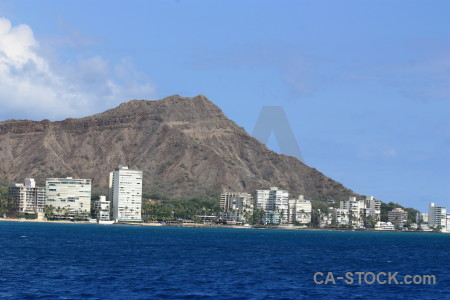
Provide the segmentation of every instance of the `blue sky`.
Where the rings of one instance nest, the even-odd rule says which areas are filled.
[[[0,120],[29,118],[58,120],[68,117],[79,117],[103,111],[130,99],[158,99],[174,94],[186,96],[205,95],[216,104],[233,120],[251,133],[263,106],[283,106],[306,163],[361,194],[373,195],[386,202],[393,201],[425,211],[429,201],[450,207],[450,1],[440,1],[158,1],[0,1]],[[269,148],[280,151],[273,136],[269,142]]]

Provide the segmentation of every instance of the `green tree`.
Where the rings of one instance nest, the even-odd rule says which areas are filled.
[[[6,217],[9,212],[8,199],[4,194],[0,194],[0,217]]]
[[[262,209],[255,209],[250,219],[250,224],[255,225],[263,225],[264,223],[265,215],[265,211]]]
[[[47,219],[52,219],[54,216],[55,207],[54,207],[51,205],[45,205],[44,210],[44,214]]]
[[[56,208],[56,214],[58,218],[58,220],[61,220],[62,210],[59,206]]]

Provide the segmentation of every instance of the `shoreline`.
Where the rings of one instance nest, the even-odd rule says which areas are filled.
[[[50,223],[69,224],[97,224],[99,223],[94,223],[87,221],[77,221],[77,222],[65,220],[59,220],[51,221],[39,219],[18,219],[4,218],[0,218],[0,221],[13,222],[22,222],[41,223]]]
[[[367,229],[363,230],[326,228],[313,228],[293,226],[270,226],[266,227],[262,226],[226,225],[192,223],[166,224],[157,222],[143,223],[126,223],[128,222],[109,224],[101,224],[88,221],[79,221],[57,220],[51,221],[39,219],[20,219],[0,218],[0,222],[4,221],[7,222],[16,222],[39,223],[69,224],[79,224],[106,225],[121,225],[136,226],[159,227],[176,227],[199,228],[221,228],[244,229],[261,229],[268,230],[266,229],[281,230],[296,230],[319,231],[329,231],[352,232],[401,232],[410,233],[414,232],[421,233],[450,233],[450,232],[421,231],[413,230],[406,231],[400,230],[381,230]]]

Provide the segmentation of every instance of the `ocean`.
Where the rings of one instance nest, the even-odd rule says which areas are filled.
[[[114,225],[34,223],[29,222],[0,222],[0,299],[370,299],[450,299],[450,234],[393,232],[355,232],[257,229],[158,227]],[[435,275],[437,284],[407,284],[403,282],[404,275]],[[344,276],[351,271],[353,283],[343,281],[335,278]],[[372,283],[374,276],[378,276],[379,281]],[[396,271],[395,280],[388,280]]]

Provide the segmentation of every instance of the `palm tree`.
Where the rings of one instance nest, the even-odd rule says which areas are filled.
[[[251,216],[249,212],[245,209],[244,208],[243,215],[243,219],[245,220],[242,220],[246,223],[248,223]]]
[[[59,206],[56,208],[56,212],[58,216],[58,219],[61,220],[61,214],[62,210]]]
[[[7,211],[8,213],[8,208],[7,201],[6,197],[2,197],[0,194],[0,216],[2,217],[6,217]]]
[[[304,221],[308,221],[305,223],[310,223],[311,221],[311,212],[307,212],[306,214],[305,212],[305,218],[306,220]]]
[[[9,212],[7,212],[10,216],[17,217],[18,213],[19,213],[18,208],[18,199],[11,196],[12,195],[7,195],[9,196],[6,196],[8,211]]]
[[[44,210],[44,214],[47,219],[49,219],[53,218],[54,214],[54,212],[55,208],[51,205],[45,205]]]
[[[64,207],[62,211],[64,215],[64,218],[67,219],[68,219],[69,213],[70,212],[68,208],[66,207]]]

